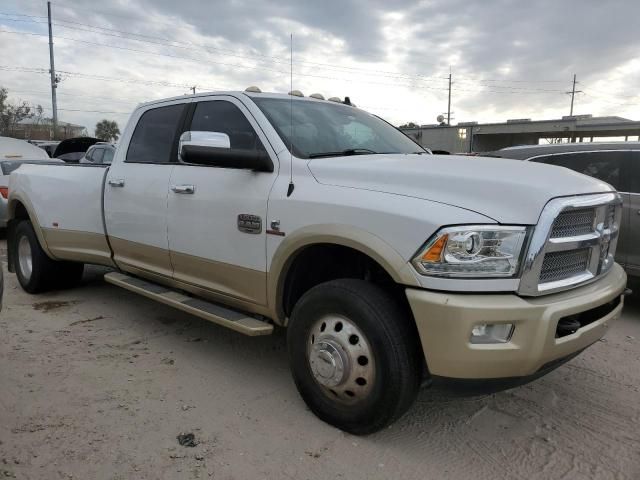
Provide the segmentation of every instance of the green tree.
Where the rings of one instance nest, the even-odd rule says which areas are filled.
[[[95,136],[103,140],[110,141],[116,141],[120,135],[120,131],[116,122],[104,119],[96,124],[95,131]]]
[[[5,136],[13,136],[18,123],[25,119],[36,117],[41,120],[43,110],[40,105],[34,106],[25,101],[11,102],[8,99],[8,91],[5,87],[0,87],[0,135]]]

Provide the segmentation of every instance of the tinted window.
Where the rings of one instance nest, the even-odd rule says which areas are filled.
[[[104,154],[102,159],[102,163],[105,164],[111,164],[113,159],[114,153],[114,149],[112,148],[108,148],[104,150]]]
[[[104,153],[104,149],[102,148],[96,148],[93,152],[91,156],[91,161],[94,163],[101,163],[102,158]]]
[[[181,104],[152,109],[144,113],[141,117],[132,136],[125,161],[141,163],[167,163],[171,161],[176,133],[185,105]]]
[[[633,151],[630,155],[630,166],[628,178],[628,191],[635,193],[640,193],[640,151]]]
[[[227,134],[230,140],[230,145],[232,149],[247,149],[252,150],[263,149],[262,144],[253,128],[243,113],[233,104],[227,101],[218,101],[201,102],[197,104],[191,124],[190,130],[195,131],[204,131],[219,132]]]
[[[560,154],[552,155],[538,159],[533,159],[533,161],[566,167],[580,173],[594,177],[610,184],[617,190],[626,191],[624,183],[623,166],[626,152],[621,152],[612,151],[608,152],[578,152],[566,154]]]
[[[91,148],[86,152],[85,157],[85,159],[90,162],[92,162],[92,156],[95,150],[96,149]]]

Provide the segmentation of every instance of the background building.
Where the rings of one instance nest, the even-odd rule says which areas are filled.
[[[11,137],[29,140],[54,140],[53,129],[53,124],[51,119],[47,118],[38,119],[37,117],[23,119],[13,127]],[[55,139],[58,140],[82,136],[87,136],[87,129],[83,126],[74,124],[58,120],[58,131]]]
[[[475,122],[459,123],[455,126],[437,125],[425,125],[415,128],[402,128],[403,132],[413,138],[422,145],[431,149],[451,153],[487,152],[510,146],[521,145],[535,145],[541,143],[551,143],[614,140],[640,140],[640,122],[615,116],[597,117],[590,115],[579,115],[575,116],[565,116],[560,119],[532,121],[531,119],[516,119],[508,120],[504,123],[495,123],[479,124]]]

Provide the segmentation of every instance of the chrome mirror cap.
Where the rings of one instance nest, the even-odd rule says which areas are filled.
[[[230,149],[230,139],[227,134],[220,132],[196,131],[186,131],[180,136],[178,154],[180,158],[184,160],[184,147],[187,146],[209,147]]]

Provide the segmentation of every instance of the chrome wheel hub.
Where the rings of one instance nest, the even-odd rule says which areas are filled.
[[[318,383],[327,387],[333,387],[340,384],[344,379],[345,370],[348,360],[346,353],[342,351],[339,344],[330,340],[324,340],[313,344],[312,347],[309,360],[313,374]]]
[[[322,388],[323,392],[333,400],[337,400],[343,403],[355,403],[365,398],[371,392],[375,379],[375,361],[370,345],[361,330],[347,318],[339,316],[324,316],[313,325],[309,335],[307,353],[309,365],[314,379]]]
[[[18,246],[18,264],[22,275],[26,281],[29,281],[32,273],[32,255],[31,246],[29,240],[26,236],[22,236],[19,241]]]

